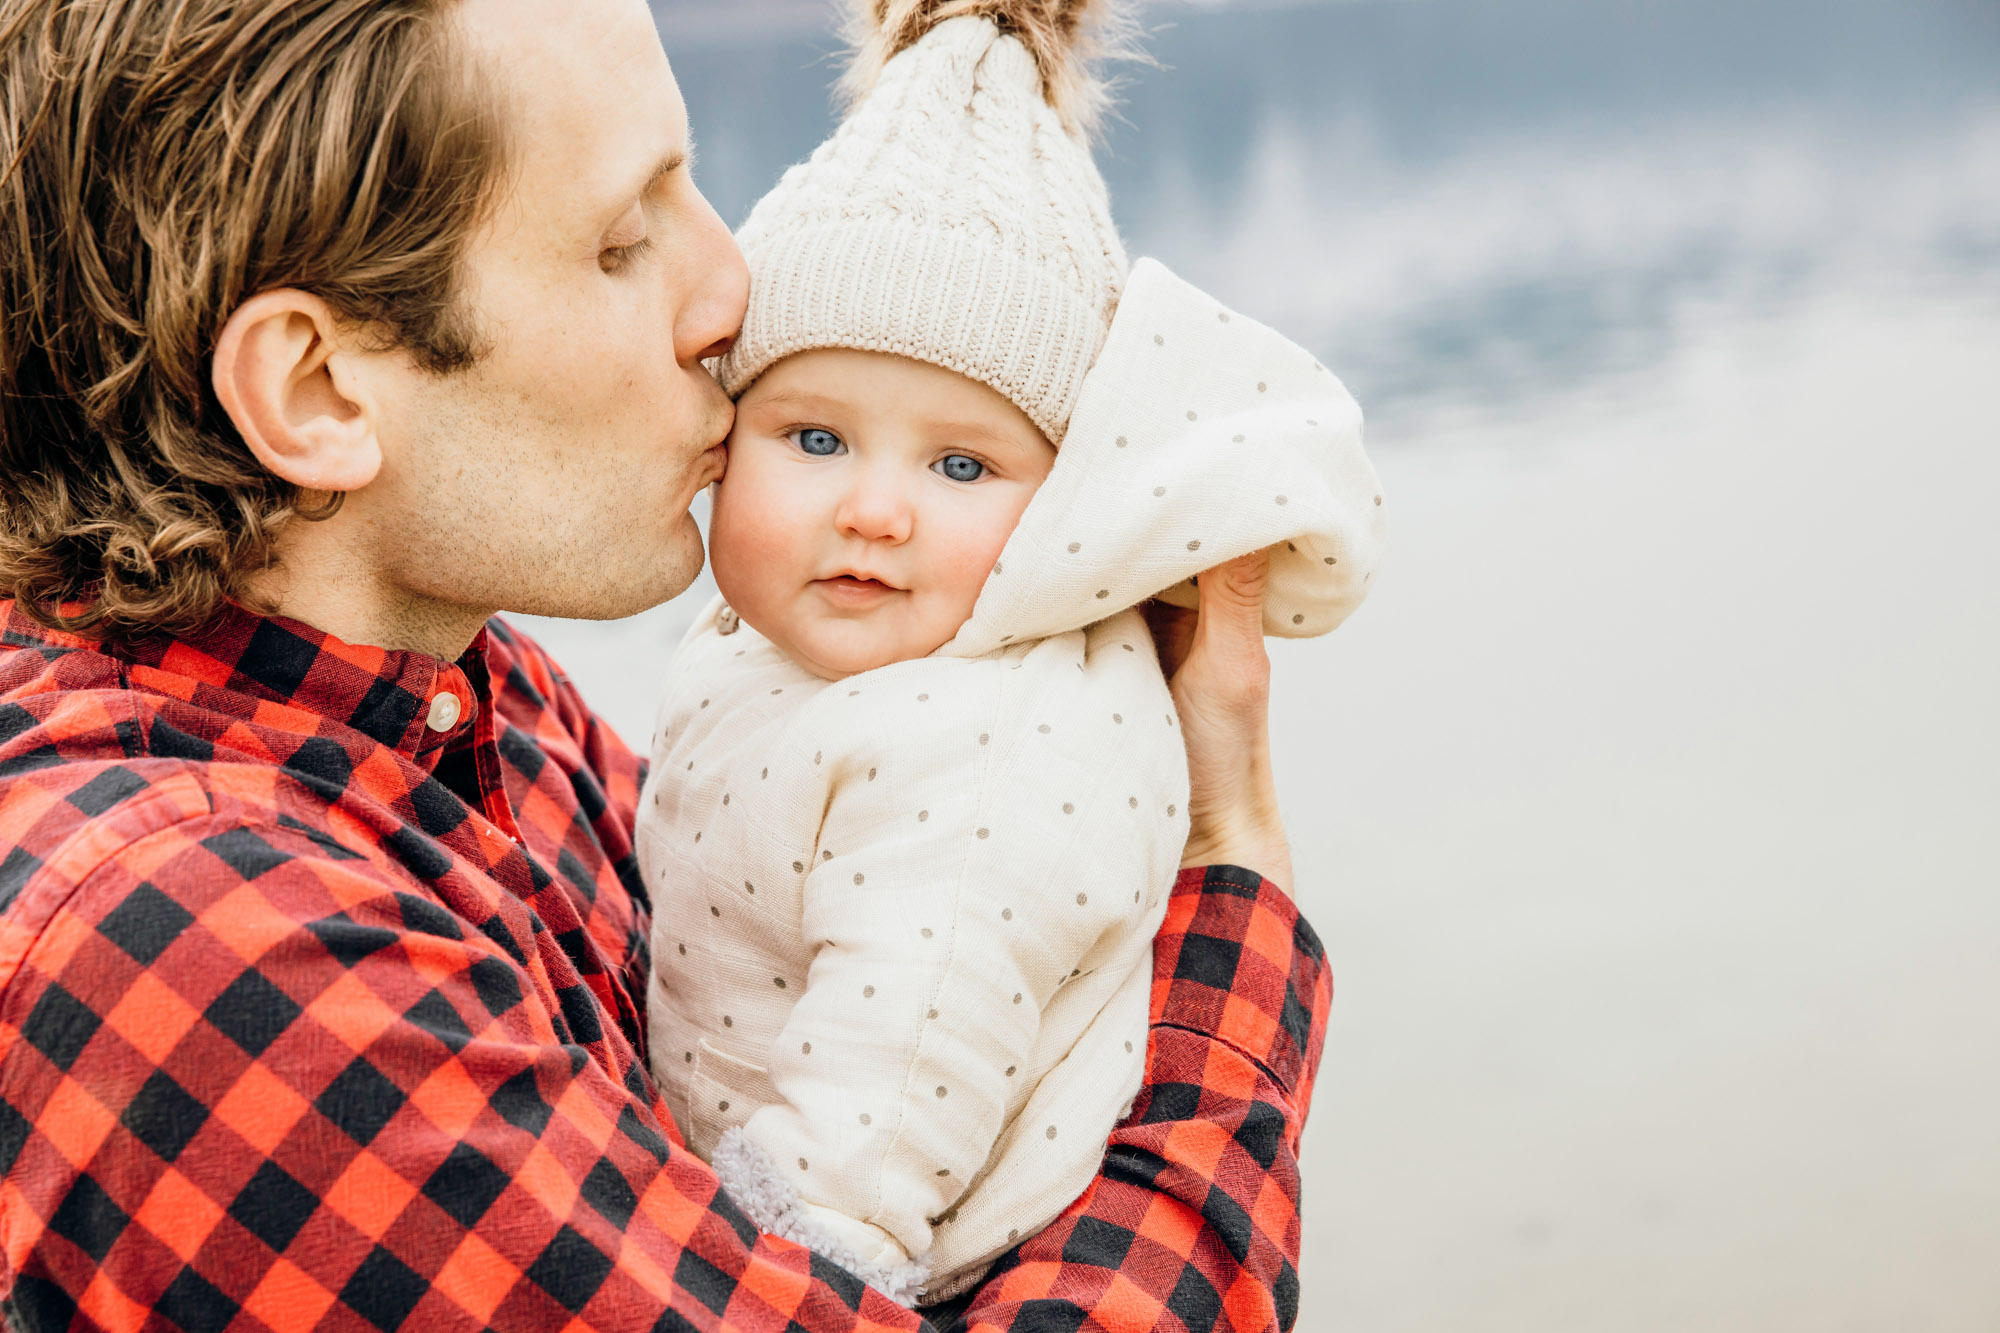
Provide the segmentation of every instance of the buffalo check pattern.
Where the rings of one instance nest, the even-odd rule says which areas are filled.
[[[458,663],[343,644],[302,624],[231,609],[200,634],[114,650],[42,629],[0,600],[0,1292],[17,1329],[690,1331],[1159,1329],[1203,1333],[1291,1327],[1298,1296],[1298,1148],[1331,992],[1320,944],[1283,894],[1250,872],[1222,866],[1183,873],[1157,946],[1147,1082],[1090,1188],[1053,1224],[1006,1254],[985,1284],[945,1307],[908,1312],[813,1253],[755,1232],[680,1139],[645,1071],[642,1018],[649,909],[630,848],[640,766],[536,646],[496,620]]]

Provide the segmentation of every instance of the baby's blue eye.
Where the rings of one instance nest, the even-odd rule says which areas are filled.
[[[986,466],[978,460],[962,455],[953,455],[942,459],[938,465],[939,471],[949,479],[960,482],[973,482],[981,478],[986,472]]]
[[[827,430],[816,428],[806,428],[796,432],[795,438],[802,451],[811,456],[824,457],[833,455],[839,451],[841,442],[838,436]]]

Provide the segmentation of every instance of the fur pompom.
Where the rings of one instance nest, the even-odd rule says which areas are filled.
[[[852,0],[847,33],[855,52],[842,86],[852,105],[871,91],[884,65],[947,20],[969,16],[989,18],[1026,47],[1041,71],[1046,99],[1073,133],[1092,134],[1111,102],[1110,87],[1098,74],[1098,66],[1106,60],[1138,58],[1128,0]]]

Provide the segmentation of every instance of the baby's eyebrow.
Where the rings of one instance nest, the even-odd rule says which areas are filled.
[[[974,419],[940,418],[914,418],[914,423],[922,435],[933,441],[988,445],[997,451],[1019,449],[1023,444],[1017,436]],[[755,408],[759,411],[830,413],[852,407],[851,401],[803,389],[784,389],[757,397]]]
[[[929,434],[956,439],[964,439],[968,437],[999,447],[1013,447],[1019,444],[1018,438],[1000,430],[979,422],[970,420],[939,420],[925,423]]]
[[[765,395],[757,395],[756,406],[769,406],[794,407],[801,406],[839,406],[841,401],[824,395],[801,390],[781,390]]]

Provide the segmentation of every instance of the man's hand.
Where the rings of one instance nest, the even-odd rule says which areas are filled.
[[[1268,724],[1270,669],[1263,636],[1262,609],[1269,569],[1268,555],[1260,552],[1227,563],[1200,576],[1199,611],[1191,612],[1155,602],[1145,609],[1182,722],[1190,769],[1190,837],[1182,859],[1183,867],[1232,864],[1251,869],[1291,892],[1292,869],[1288,842],[1279,814]]]

